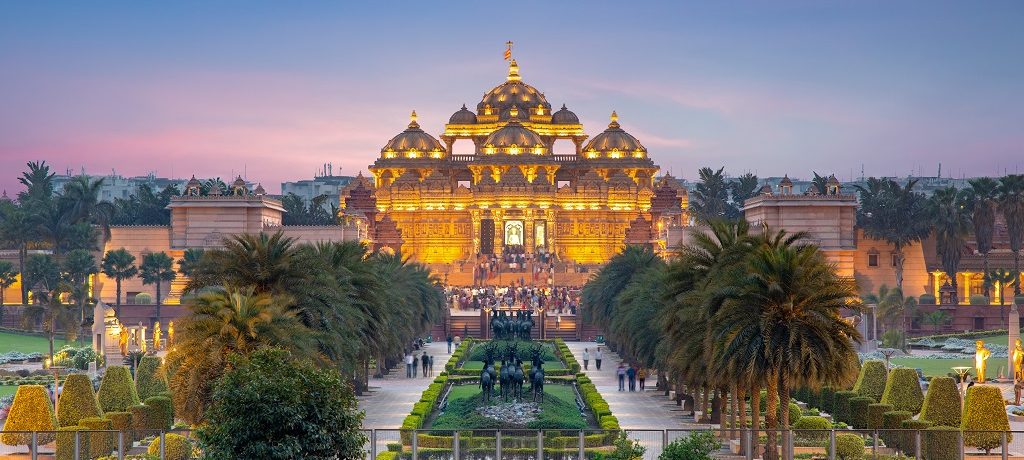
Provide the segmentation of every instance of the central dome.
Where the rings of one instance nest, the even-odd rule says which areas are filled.
[[[483,99],[477,106],[477,114],[485,116],[506,114],[514,105],[524,111],[528,111],[530,115],[551,115],[551,106],[547,101],[544,95],[535,88],[523,82],[519,75],[517,62],[513,59],[510,64],[507,81],[496,87],[484,95]]]

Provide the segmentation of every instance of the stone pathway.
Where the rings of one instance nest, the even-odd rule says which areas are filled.
[[[414,403],[418,401],[424,391],[434,378],[418,376],[410,379],[406,377],[405,367],[404,363],[382,378],[369,380],[370,389],[369,393],[357,398],[359,408],[365,411],[366,415],[363,422],[363,429],[396,429],[400,428],[402,421],[411,411]],[[451,355],[447,351],[447,343],[442,341],[425,345],[426,353],[434,357],[434,376],[440,374],[443,370]]]

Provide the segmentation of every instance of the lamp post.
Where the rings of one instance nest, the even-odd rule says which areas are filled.
[[[960,379],[959,386],[960,386],[961,400],[962,405],[965,397],[964,392],[964,383],[967,373],[973,368],[965,366],[959,366],[951,368],[959,375]]]
[[[57,366],[53,364],[55,361],[52,356],[48,357],[44,360],[44,367],[52,371],[54,380],[53,401],[54,406],[54,410],[56,410],[58,404],[59,394],[59,372],[65,367],[61,366]]]
[[[898,350],[893,348],[881,348],[877,350],[882,353],[885,358],[886,366],[886,370],[888,374],[890,367],[890,361],[891,357],[895,355]]]
[[[537,308],[539,312],[541,329],[540,330],[540,339],[545,340],[546,318],[544,314],[545,307],[542,306]]]

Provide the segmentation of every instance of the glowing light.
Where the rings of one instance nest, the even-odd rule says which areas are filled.
[[[616,148],[613,148],[608,157],[616,159],[621,158],[621,152]]]
[[[595,150],[591,149],[592,150],[587,151],[585,155],[588,159],[593,159],[598,157],[598,153]]]
[[[543,147],[539,146],[539,145],[535,147],[533,153],[536,155],[541,155],[545,152],[544,151]]]
[[[544,114],[544,110],[542,105],[538,105],[537,110],[537,115],[542,115]]]
[[[520,154],[518,146],[514,144],[509,147],[508,152],[511,155],[516,155]]]
[[[517,117],[519,112],[517,107],[515,106],[514,106],[510,109],[509,113],[511,117]]]
[[[411,148],[407,151],[406,156],[408,158],[417,158],[419,157],[419,153],[416,148]]]
[[[495,148],[493,145],[489,144],[485,147],[485,153],[488,154],[494,154],[495,152]]]

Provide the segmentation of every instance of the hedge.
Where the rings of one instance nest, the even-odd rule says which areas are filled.
[[[862,366],[853,390],[861,396],[871,398],[876,402],[880,401],[886,386],[887,374],[885,364],[881,361],[865,361]]]
[[[380,452],[376,458],[376,460],[399,460],[399,453],[391,451],[383,451],[385,452]]]
[[[833,419],[837,421],[849,424],[851,423],[850,416],[850,406],[849,401],[853,398],[857,397],[857,392],[846,390],[844,391],[839,391],[834,394],[833,414]]]
[[[850,399],[850,425],[856,429],[867,429],[869,421],[869,405],[874,404],[874,400],[869,397],[860,396]]]
[[[164,369],[161,363],[161,358],[154,356],[146,356],[142,358],[136,371],[136,387],[139,399],[144,400],[150,397],[155,396],[168,391],[168,386]]]
[[[55,460],[71,460],[75,459],[75,452],[76,436],[78,440],[79,451],[87,455],[89,451],[89,436],[85,433],[80,433],[88,429],[85,426],[73,426],[59,427],[55,437],[56,438],[55,455]]]
[[[132,429],[131,418],[131,412],[108,412],[103,416],[112,422],[112,429],[118,431],[128,431]]]
[[[930,421],[935,425],[957,427],[961,425],[961,397],[955,380],[950,377],[935,377],[930,381],[928,390],[924,400],[919,419]]]
[[[82,435],[87,437],[89,441],[88,458],[93,458],[108,455],[115,449],[115,434],[109,431],[104,432],[93,432]],[[111,419],[98,417],[90,417],[80,420],[80,426],[85,430],[113,430]]]
[[[893,406],[888,404],[878,403],[873,403],[868,406],[867,427],[869,429],[881,429],[883,426],[883,416],[884,414],[893,410]]]
[[[796,430],[796,439],[808,441],[823,441],[828,438],[828,432],[832,427],[831,422],[825,418],[820,416],[805,416],[800,418],[797,422],[793,424],[793,429]],[[802,432],[799,430],[823,430],[821,431],[810,431]]]
[[[883,413],[881,429],[886,430],[881,433],[881,438],[885,441],[886,445],[906,450],[905,449],[905,432],[897,431],[902,429],[902,422],[912,418],[913,414],[907,411],[891,411]]]
[[[798,404],[791,402],[788,404],[789,420],[790,426],[800,420],[802,413]],[[781,412],[780,414],[780,421],[781,419]]]
[[[854,460],[864,458],[865,442],[863,438],[857,434],[845,433],[836,434],[835,449],[835,458],[841,460]]]
[[[925,429],[922,433],[921,444],[925,454],[925,458],[929,460],[959,460],[961,457],[959,441],[959,429],[957,428],[942,426],[935,426]]]
[[[80,420],[91,417],[98,417],[102,415],[90,378],[84,374],[71,374],[66,380],[59,398],[56,416],[59,426],[78,426]]]
[[[166,444],[164,448],[165,460],[189,460],[192,456],[192,446],[188,439],[178,434],[169,433],[164,436]],[[149,455],[160,455],[160,438],[156,437],[149,445],[147,451]]]
[[[890,371],[881,400],[882,403],[892,405],[895,410],[906,411],[916,414],[920,412],[924,398],[919,381],[919,377],[915,369],[905,368],[898,368]]]
[[[102,379],[97,397],[101,408],[104,412],[111,411],[125,411],[129,408],[140,403],[140,400],[136,390],[129,370],[123,366],[109,366]]]
[[[834,415],[834,398],[836,391],[829,387],[824,387],[820,392],[819,399],[819,403],[817,407],[822,411]]]
[[[964,444],[986,450],[986,455],[994,448],[1001,446],[1002,434],[998,431],[1010,431],[1008,418],[1005,410],[1003,397],[998,387],[980,384],[972,386],[968,389],[964,414],[961,426],[964,433]],[[1012,435],[1007,432],[1007,442],[1012,441]]]
[[[15,433],[11,431],[54,431],[57,427],[57,422],[55,418],[50,395],[44,387],[37,385],[20,385],[17,390],[4,425],[0,442],[9,445],[29,445],[31,441],[31,433]],[[37,440],[39,444],[47,444],[54,441],[56,435],[52,433],[37,433]]]
[[[144,405],[151,407],[151,415],[155,418],[149,422],[153,428],[165,430],[169,430],[173,425],[173,411],[171,399],[165,396],[155,396],[146,399]]]

